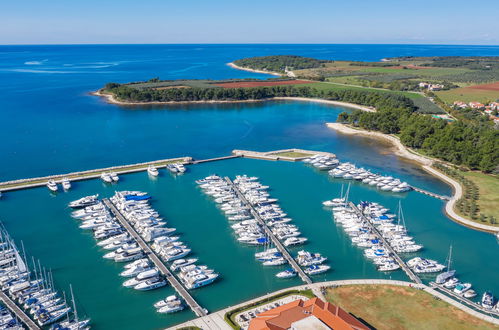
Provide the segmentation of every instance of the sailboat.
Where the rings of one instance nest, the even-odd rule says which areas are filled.
[[[437,284],[442,284],[444,283],[455,275],[456,271],[457,270],[451,270],[452,247],[452,246],[453,245],[450,246],[448,262],[447,267],[447,271],[440,274],[436,277],[435,282]]]
[[[70,283],[71,300],[73,305],[74,317],[71,321],[69,318],[69,311],[67,311],[67,320],[60,323],[61,324],[54,325],[50,330],[63,329],[77,330],[84,329],[88,329],[87,325],[90,323],[90,319],[80,320],[82,321],[79,320],[77,312],[76,305],[72,288],[72,286]]]

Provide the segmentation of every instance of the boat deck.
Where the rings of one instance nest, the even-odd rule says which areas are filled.
[[[207,311],[198,304],[182,284],[167,267],[163,262],[143,239],[135,230],[116,207],[109,199],[103,199],[104,204],[107,206],[121,224],[136,241],[146,254],[165,277],[170,284],[183,299],[195,314],[199,317],[207,315]]]
[[[353,202],[349,202],[350,207],[354,210],[356,214],[362,218],[368,225],[371,229],[378,237],[382,242],[384,247],[389,251],[391,255],[412,281],[420,285],[422,282],[418,275],[413,272],[394,250],[391,246],[381,234],[378,230],[364,215],[356,206]]]
[[[38,330],[40,329],[34,321],[28,317],[29,316],[12,301],[10,297],[9,297],[2,291],[0,291],[0,299],[12,313],[14,313],[17,318],[30,329],[34,329]]]
[[[240,199],[249,207],[252,214],[259,223],[264,228],[265,232],[274,244],[278,250],[282,253],[283,256],[289,263],[303,281],[308,284],[310,284],[313,282],[292,257],[285,247],[277,238],[272,232],[265,222],[260,216],[254,207],[245,197],[238,188],[232,181],[229,177],[225,177],[226,182],[233,187]]]

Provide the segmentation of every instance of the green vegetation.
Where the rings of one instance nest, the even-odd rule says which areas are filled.
[[[232,62],[238,66],[259,70],[265,70],[267,71],[284,73],[286,68],[290,70],[295,70],[315,68],[323,67],[325,63],[332,62],[330,61],[299,56],[285,55],[279,55],[277,56],[270,56],[254,57],[236,60],[237,61]]]
[[[494,129],[489,123],[470,119],[460,120],[451,124],[441,119],[437,119],[412,112],[410,108],[380,108],[375,112],[365,112],[357,110],[351,113],[344,112],[339,115],[338,121],[350,124],[354,126],[369,130],[379,131],[390,134],[398,134],[402,143],[406,146],[421,151],[425,154],[450,162],[456,165],[463,165],[473,169],[478,169],[485,172],[499,171],[499,131]]]
[[[461,199],[456,202],[456,211],[462,215],[471,219],[471,220],[478,221],[492,225],[498,225],[499,213],[497,206],[499,202],[499,179],[493,175],[489,175],[477,172],[461,171],[442,164],[434,164],[433,166],[440,171],[460,182],[463,189],[463,195]]]
[[[353,285],[328,289],[326,297],[328,301],[345,309],[357,317],[362,319],[374,328],[391,330],[400,329],[424,329],[428,330],[447,329],[459,330],[498,329],[494,325],[474,317],[447,303],[438,299],[423,291],[413,288],[385,285]]]
[[[294,158],[298,158],[311,156],[312,155],[308,153],[296,152],[279,152],[281,153],[277,153],[273,154],[273,155],[277,156]]]
[[[257,306],[269,303],[288,296],[293,295],[301,295],[310,298],[314,298],[315,296],[311,290],[289,290],[276,295],[255,302],[235,309],[228,312],[224,315],[224,320],[234,329],[240,329],[235,319],[236,315],[242,312],[253,308]]]

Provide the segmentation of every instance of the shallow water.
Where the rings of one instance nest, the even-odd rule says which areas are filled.
[[[0,153],[0,180],[5,180],[180,156],[207,158],[229,154],[234,149],[270,150],[293,147],[334,152],[342,160],[401,178],[416,186],[441,194],[451,194],[450,188],[410,163],[402,161],[379,142],[360,137],[342,136],[326,128],[325,123],[333,121],[344,108],[304,102],[275,102],[248,104],[134,107],[121,108],[86,94],[109,81],[123,82],[159,76],[163,78],[235,78],[264,76],[228,68],[224,63],[245,56],[289,53],[330,58],[370,60],[399,55],[499,55],[499,47],[298,45],[187,46],[0,46],[0,111],[2,122]],[[122,176],[119,185],[106,186],[99,180],[76,182],[71,192],[52,195],[45,187],[6,193],[0,202],[0,218],[14,239],[23,242],[28,252],[53,271],[56,284],[65,290],[72,282],[79,305],[92,318],[95,328],[156,329],[182,322],[195,316],[189,311],[170,315],[158,315],[151,304],[173,292],[170,287],[150,292],[136,292],[121,287],[120,266],[104,259],[92,236],[78,228],[78,222],[69,216],[68,202],[88,194],[112,195],[116,189],[144,190],[154,196],[153,205],[182,236],[201,262],[221,273],[221,279],[212,285],[193,291],[202,306],[212,311],[282,288],[302,284],[298,279],[280,280],[273,277],[279,268],[266,268],[255,262],[253,256],[256,249],[237,244],[228,222],[212,201],[197,188],[194,181],[213,173],[230,176],[241,174],[255,175],[272,188],[271,192],[309,240],[305,249],[326,254],[334,271],[315,277],[317,281],[353,278],[390,278],[390,274],[380,274],[334,223],[329,212],[321,206],[322,201],[339,195],[343,181],[334,179],[301,163],[275,162],[245,159],[235,159],[190,166],[187,174],[175,177],[164,171],[157,180],[150,180],[145,172]],[[489,288],[499,294],[497,253],[499,246],[492,235],[474,231],[454,223],[443,215],[443,202],[415,192],[399,195],[389,194],[355,183],[350,194],[352,201],[369,200],[379,202],[394,210],[401,198],[410,234],[427,248],[421,254],[444,262],[451,244],[454,248],[454,264],[461,279],[472,283],[480,293]],[[392,279],[406,279],[405,273],[399,271],[391,274]]]

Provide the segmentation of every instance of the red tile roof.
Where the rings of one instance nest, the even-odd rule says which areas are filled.
[[[369,328],[353,316],[341,308],[332,304],[323,301],[318,298],[314,298],[306,301],[300,299],[264,312],[258,314],[256,318],[251,321],[249,325],[249,330],[282,330],[289,329],[292,323],[313,315],[329,327],[336,330],[367,330]]]

